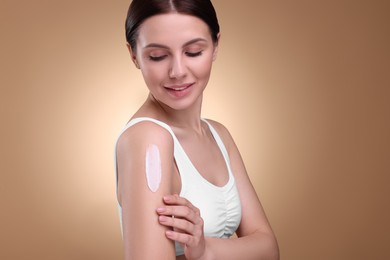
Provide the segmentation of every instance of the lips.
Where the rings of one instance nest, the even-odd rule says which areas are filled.
[[[172,97],[178,98],[183,97],[189,93],[194,83],[185,83],[187,84],[173,85],[169,86],[165,86],[165,88]]]
[[[182,91],[190,87],[193,83],[187,83],[189,84],[185,84],[170,86],[165,86],[165,88],[170,90],[177,91]]]

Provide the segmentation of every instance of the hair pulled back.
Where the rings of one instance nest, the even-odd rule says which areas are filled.
[[[138,34],[138,30],[140,26],[146,19],[158,14],[175,13],[191,15],[203,20],[208,26],[210,30],[213,42],[217,44],[219,29],[219,25],[215,10],[210,0],[133,0],[130,5],[127,15],[125,26],[126,30],[126,40],[134,51],[136,48],[136,41]]]

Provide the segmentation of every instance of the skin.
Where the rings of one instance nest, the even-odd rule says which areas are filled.
[[[221,137],[228,151],[242,206],[242,220],[237,232],[238,239],[205,238],[203,232],[203,221],[200,210],[184,198],[178,196],[181,188],[180,177],[173,158],[173,141],[171,136],[165,129],[151,122],[141,122],[128,129],[119,139],[117,149],[118,171],[118,200],[122,207],[123,231],[125,259],[162,259],[279,259],[277,242],[245,169],[242,159],[236,146],[227,129],[222,125],[214,121],[210,121]],[[200,118],[203,93],[209,79],[213,62],[217,57],[218,44],[213,42],[207,24],[196,17],[175,13],[154,16],[144,21],[140,28],[135,51],[128,46],[131,57],[136,67],[140,69],[150,93],[146,101],[133,117],[150,117],[167,123],[172,129],[192,162],[203,177],[214,185],[222,186],[228,182],[228,174],[224,159],[208,127]],[[147,185],[145,175],[145,151],[150,144],[157,145],[161,155],[161,169],[162,175],[160,187],[156,192],[151,192]],[[185,255],[175,258],[174,241],[182,243],[185,247]],[[187,88],[182,91],[172,91],[172,88],[180,89]]]

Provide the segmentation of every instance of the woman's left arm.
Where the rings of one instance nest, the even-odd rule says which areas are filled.
[[[246,171],[244,164],[238,149],[233,139],[226,128],[222,125],[216,122],[212,122],[224,142],[229,154],[232,170],[234,174],[236,183],[240,196],[242,211],[242,217],[240,225],[237,231],[236,231],[238,238],[234,239],[224,239],[206,238],[206,245],[212,255],[217,259],[269,259],[275,260],[279,259],[279,250],[276,238],[267,219],[266,215]]]
[[[253,259],[259,260],[263,259],[272,260],[279,260],[279,251],[277,241],[253,186],[249,178],[239,151],[227,129],[222,125],[216,122],[210,121],[221,137],[229,154],[232,169],[240,196],[242,215],[240,226],[236,232],[238,237],[233,239],[222,239],[218,238],[204,237],[203,232],[203,222],[200,212],[187,200],[178,196],[169,196],[170,202],[164,202],[172,207],[167,207],[168,211],[159,214],[164,215],[174,215],[179,216],[179,219],[169,219],[169,221],[161,224],[179,229],[181,231],[169,232],[168,238],[179,242],[185,244],[186,250],[185,250],[187,259],[225,259],[227,260],[244,259],[248,260]]]

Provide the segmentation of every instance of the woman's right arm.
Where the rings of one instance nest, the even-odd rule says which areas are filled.
[[[125,255],[125,259],[175,259],[174,243],[166,237],[165,232],[170,229],[159,224],[156,209],[164,204],[162,200],[164,195],[174,193],[172,186],[172,180],[174,169],[173,146],[173,141],[169,132],[161,127],[151,122],[141,122],[131,127],[124,132],[118,140],[117,149],[118,181],[118,200],[122,208],[122,224]],[[161,167],[161,182],[158,184],[158,168]],[[146,174],[147,170],[151,173],[148,181]],[[145,159],[149,156],[149,160]]]

